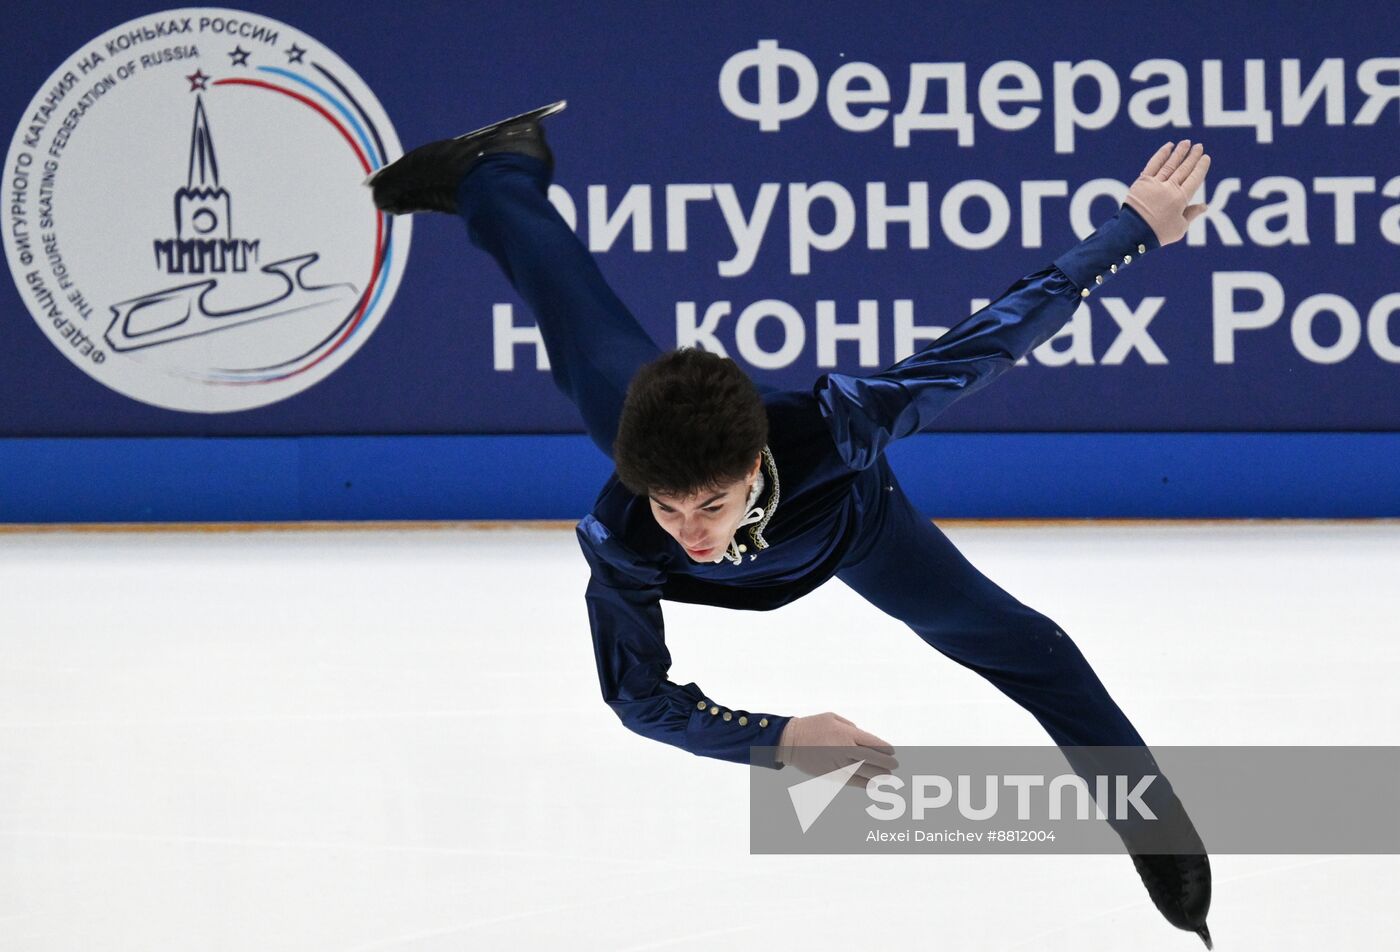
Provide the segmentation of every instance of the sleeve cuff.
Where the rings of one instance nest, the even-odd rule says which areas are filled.
[[[706,696],[699,696],[693,703],[687,731],[687,747],[693,754],[779,770],[783,765],[776,760],[782,733],[790,717],[727,708]],[[687,689],[696,688],[692,683]]]
[[[1107,279],[1149,251],[1157,249],[1160,245],[1152,229],[1140,215],[1129,206],[1123,205],[1114,217],[1105,222],[1091,235],[1055,260],[1054,264],[1072,283],[1081,297],[1086,297]]]
[[[756,745],[751,747],[751,766],[761,766],[777,770],[783,769],[786,765],[777,759],[780,740],[790,716],[769,716],[769,727],[763,732],[762,746]]]

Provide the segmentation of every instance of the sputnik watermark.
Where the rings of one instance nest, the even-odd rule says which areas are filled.
[[[755,757],[751,774],[750,848],[754,853],[997,852],[1107,853],[1188,854],[1202,850],[1241,854],[1400,854],[1400,829],[1393,806],[1400,798],[1400,747],[1234,747],[1148,748],[1136,747],[905,747],[877,756],[868,748],[812,748],[811,773],[802,772],[802,759],[775,770],[772,751]]]
[[[1074,820],[1109,819],[1103,805],[1111,804],[1113,818],[1123,820],[1135,816],[1148,821],[1158,818],[1142,798],[1157,776],[1095,775],[1093,792],[1085,778],[1068,772],[1049,776],[1041,774],[983,775],[979,793],[972,774],[960,774],[952,778],[937,774],[917,774],[906,780],[891,773],[869,778],[864,788],[871,802],[864,810],[873,820],[890,821],[909,817],[920,822],[933,813],[953,807],[966,820],[983,821],[999,817],[1002,787],[1014,790],[1016,821],[1066,819],[1065,802],[1069,796]],[[788,788],[791,805],[805,834],[865,762],[861,760]],[[1044,807],[1036,810],[1035,795]]]
[[[1114,819],[1130,819],[1133,813],[1142,819],[1154,820],[1158,817],[1141,798],[1158,776],[1131,777],[1124,775],[1096,776],[1093,795],[1085,779],[1075,774],[1059,774],[1048,779],[1043,775],[1012,774],[984,776],[980,807],[975,804],[974,778],[967,774],[957,775],[955,782],[942,775],[915,775],[909,783],[890,773],[869,780],[866,789],[874,804],[866,808],[867,815],[880,820],[901,820],[909,811],[915,820],[925,819],[929,812],[943,810],[953,803],[961,817],[970,820],[986,820],[998,817],[1001,786],[1015,788],[1016,819],[1022,821],[1045,817],[1054,821],[1066,818],[1063,808],[1066,791],[1073,795],[1074,819],[1109,819],[1102,804],[1112,802]],[[1032,796],[1036,788],[1043,788],[1045,803],[1044,811],[1033,811]],[[908,799],[899,792],[907,787],[913,791]]]

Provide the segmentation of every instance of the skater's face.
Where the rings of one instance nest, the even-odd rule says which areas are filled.
[[[652,512],[659,525],[681,545],[692,560],[698,562],[714,562],[727,547],[744,516],[747,498],[758,472],[761,457],[757,457],[748,475],[744,478],[716,488],[687,496],[677,496],[655,493],[649,495]]]

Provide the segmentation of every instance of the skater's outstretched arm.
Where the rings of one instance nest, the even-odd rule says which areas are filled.
[[[767,758],[754,763],[776,769],[780,765],[774,756],[790,717],[732,709],[720,704],[693,683],[678,685],[668,679],[671,657],[665,641],[661,604],[661,572],[638,561],[629,561],[619,545],[596,520],[584,519],[577,531],[592,574],[585,595],[592,632],[602,697],[627,728],[643,736],[687,750],[698,755],[749,765],[751,746],[772,748]]]
[[[868,468],[891,441],[921,430],[960,397],[980,389],[1060,330],[1091,291],[1122,267],[1151,250],[1181,239],[1188,224],[1205,210],[1205,205],[1186,205],[1203,181],[1210,161],[1199,144],[1191,149],[1189,141],[1165,145],[1149,160],[1117,214],[1051,264],[1020,279],[995,300],[916,353],[876,375],[863,377],[832,373],[819,378],[814,390],[826,422],[847,464],[858,469]]]

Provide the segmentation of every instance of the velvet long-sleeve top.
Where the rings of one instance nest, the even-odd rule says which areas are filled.
[[[697,755],[776,768],[775,750],[789,717],[728,706],[692,683],[676,684],[670,677],[672,660],[665,641],[661,600],[769,611],[812,591],[878,541],[878,526],[871,517],[888,480],[883,451],[892,441],[923,429],[956,400],[978,390],[1061,329],[1084,299],[1104,280],[1159,245],[1150,225],[1128,206],[1050,264],[1017,280],[998,298],[910,356],[871,376],[824,373],[811,389],[764,393],[771,437],[762,455],[763,490],[755,505],[763,511],[757,522],[741,527],[735,541],[739,561],[696,562],[655,522],[647,497],[634,495],[612,475],[576,532],[592,574],[585,595],[602,697],[629,730]]]

